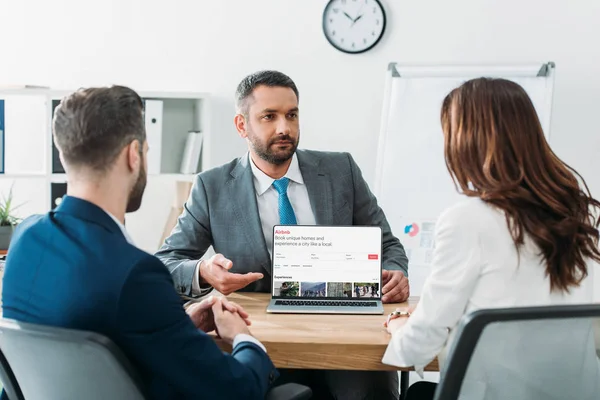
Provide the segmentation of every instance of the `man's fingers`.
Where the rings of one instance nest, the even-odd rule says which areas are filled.
[[[389,279],[390,275],[389,271],[387,270],[382,270],[382,280],[385,282]]]
[[[218,277],[214,286],[218,291],[225,295],[228,295],[264,277],[264,275],[260,273],[248,273],[244,274],[232,273],[225,271],[224,270],[224,274],[219,278]]]
[[[249,284],[258,280],[262,279],[265,276],[261,273],[255,273],[251,272],[253,273],[248,273],[244,275],[246,279],[247,284]]]
[[[407,286],[403,287],[399,301],[406,301],[410,295],[410,292],[408,284]]]
[[[391,275],[391,279],[383,286],[382,290],[382,294],[386,295],[391,291],[397,286],[399,281],[398,277],[392,274]]]
[[[212,295],[198,303],[197,308],[199,310],[207,310],[211,308],[214,303],[215,299],[216,298]]]
[[[401,287],[400,291],[393,296],[393,298],[385,300],[388,302],[403,302],[407,300],[409,296],[409,287],[407,286],[402,287],[399,285],[396,287]]]
[[[232,261],[226,258],[221,254],[216,254],[212,259],[212,263],[220,266],[228,270],[233,266]]]
[[[213,314],[215,318],[220,317],[223,313],[223,306],[220,299],[216,299],[213,304],[212,307]]]
[[[225,299],[224,297],[223,300],[223,307],[228,311],[234,313],[236,313],[245,321],[246,325],[250,326],[251,325],[251,321],[249,319],[249,314],[245,311],[243,307],[236,303]]]
[[[232,302],[225,298],[224,299],[223,297],[222,302],[224,309],[233,313],[238,312],[238,309],[236,304]]]
[[[248,273],[244,274],[230,273],[224,278],[226,284],[230,289],[237,290],[244,287],[253,282],[263,278],[265,276],[260,273]]]
[[[395,298],[399,296],[402,291],[402,288],[398,285],[394,287],[387,293],[383,296],[382,301],[387,302],[394,302]]]
[[[398,285],[403,289],[408,288],[409,284],[408,278],[407,278],[402,274],[401,273]]]
[[[243,307],[236,303],[231,301],[228,301],[229,306],[233,309],[228,308],[229,311],[233,312],[237,312],[241,317],[245,319],[249,317],[249,314],[245,311]]]

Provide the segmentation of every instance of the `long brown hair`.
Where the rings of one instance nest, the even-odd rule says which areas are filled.
[[[538,246],[546,263],[546,272],[550,279],[550,289],[568,292],[570,287],[578,286],[587,275],[586,261],[590,258],[600,262],[600,252],[598,248],[599,233],[597,228],[600,222],[596,213],[600,203],[592,197],[583,178],[554,154],[546,140],[534,106],[524,89],[516,83],[505,79],[478,78],[466,82],[448,94],[442,105],[441,120],[444,133],[446,165],[457,187],[467,196],[476,197],[504,211],[517,251],[524,242],[524,233],[528,234]]]

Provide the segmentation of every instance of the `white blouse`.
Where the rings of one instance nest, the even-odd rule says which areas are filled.
[[[587,277],[579,287],[571,289],[570,293],[550,292],[550,283],[545,271],[545,265],[535,244],[527,235],[519,258],[503,212],[476,198],[468,199],[446,210],[440,217],[436,226],[435,247],[430,276],[426,279],[418,305],[404,326],[393,334],[382,361],[386,364],[404,367],[413,366],[422,377],[423,368],[437,356],[443,369],[446,351],[452,340],[451,333],[463,315],[476,309],[587,303],[593,303],[593,277],[596,264],[590,262]]]

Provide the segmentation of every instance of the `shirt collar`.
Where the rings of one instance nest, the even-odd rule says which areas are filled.
[[[248,154],[249,160],[254,178],[255,189],[258,195],[260,196],[266,192],[271,186],[274,181],[275,180],[267,175],[256,166],[251,157],[249,152]],[[301,184],[305,184],[300,170],[298,160],[295,152],[287,172],[284,176],[296,183]]]
[[[132,239],[126,230],[125,226],[116,218],[110,213],[107,211],[105,211],[113,220],[118,226],[128,243],[135,246],[135,245]]]

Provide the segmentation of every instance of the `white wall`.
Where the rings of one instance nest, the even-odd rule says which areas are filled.
[[[595,194],[600,195],[600,138],[597,121],[600,105],[600,0],[432,0],[426,1],[382,0],[388,15],[388,27],[383,41],[372,51],[359,55],[346,55],[332,48],[323,36],[321,22],[325,0],[175,0],[171,1],[111,0],[96,1],[66,0],[0,0],[0,83],[29,83],[69,89],[84,86],[114,83],[126,84],[138,90],[199,91],[215,93],[216,153],[211,155],[215,164],[227,161],[244,151],[244,144],[233,129],[233,93],[238,82],[245,74],[264,68],[278,69],[290,75],[299,86],[302,128],[301,146],[310,148],[351,151],[369,182],[373,182],[385,69],[389,61],[405,63],[519,63],[554,61],[557,65],[554,112],[551,141],[556,152],[583,174]]]
[[[600,108],[600,0],[432,0],[426,1],[382,0],[388,15],[388,27],[383,41],[372,51],[359,55],[346,55],[332,48],[321,33],[321,18],[326,1],[308,0],[106,0],[93,2],[84,0],[0,0],[0,83],[27,83],[69,89],[85,86],[115,83],[124,84],[140,90],[191,91],[215,93],[214,116],[217,152],[211,156],[215,164],[226,162],[244,151],[244,144],[233,129],[233,93],[238,82],[244,75],[259,69],[278,69],[288,74],[297,82],[301,95],[302,147],[352,152],[368,181],[373,183],[385,68],[390,61],[412,64],[427,63],[519,63],[555,61],[557,69],[551,142],[556,152],[583,175],[596,195],[600,196],[600,136],[598,132]],[[165,221],[159,220],[148,238],[136,238],[153,244]],[[157,214],[167,216],[169,199],[155,200],[161,207]],[[152,196],[173,194],[152,190]],[[154,201],[146,197],[145,205]]]

